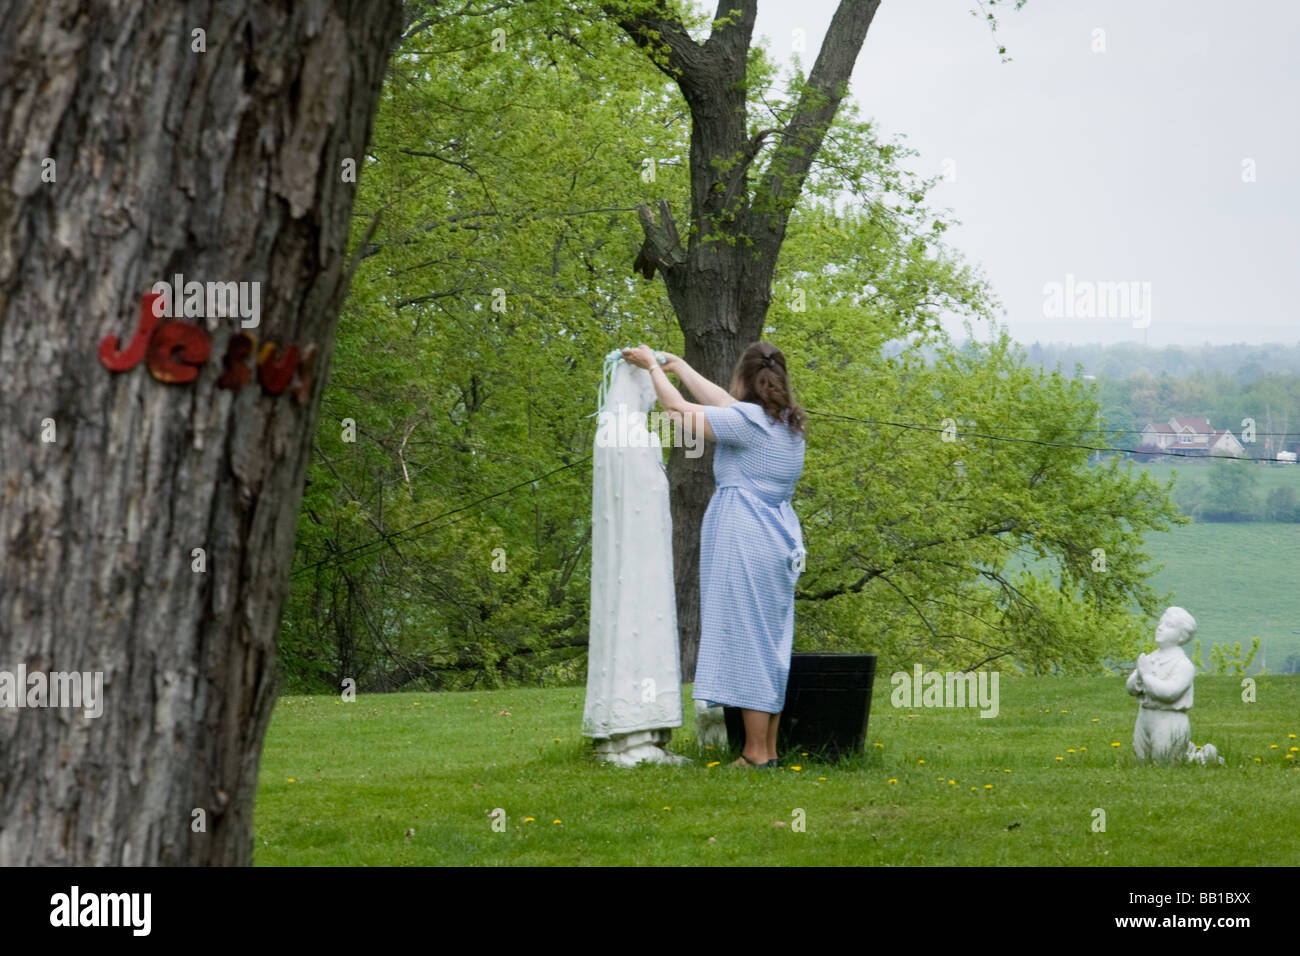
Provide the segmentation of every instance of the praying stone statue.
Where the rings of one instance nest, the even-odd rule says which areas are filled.
[[[1188,712],[1192,708],[1195,667],[1182,648],[1196,634],[1196,621],[1186,610],[1180,607],[1168,607],[1158,622],[1155,635],[1157,650],[1139,655],[1136,667],[1127,680],[1127,691],[1138,698],[1139,710],[1134,733],[1134,750],[1139,761],[1171,764],[1184,762],[1223,763],[1212,743],[1199,748],[1191,742]]]

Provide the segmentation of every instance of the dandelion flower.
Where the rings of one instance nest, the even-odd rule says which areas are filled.
[[[1120,746],[1120,742],[1116,741],[1115,741],[1111,743],[1111,746],[1117,748]]]
[[[895,784],[898,782],[897,778],[890,778],[888,781],[889,784]]]
[[[973,786],[969,788],[972,791],[977,791],[977,787]]]
[[[802,770],[800,765],[793,765],[790,769],[797,772]]]
[[[556,737],[552,739],[555,742],[560,742],[560,738],[558,737]]]
[[[557,818],[558,819],[553,819],[553,824],[560,824],[561,820]]]
[[[919,765],[920,764],[924,764],[925,762],[924,758],[922,758],[918,760]]]
[[[1071,748],[1066,751],[1071,754],[1076,753],[1075,749]]]
[[[1083,747],[1079,748],[1081,752],[1086,752],[1087,748],[1086,747]]]
[[[1006,773],[1010,773],[1012,772],[1010,768],[1007,768],[1003,771]]]
[[[1295,746],[1291,746],[1293,747],[1289,748],[1291,752],[1296,752],[1300,751],[1300,747]]]
[[[1274,744],[1270,744],[1270,749],[1278,749],[1278,745]]]
[[[1065,759],[1061,756],[1057,756],[1056,755],[1055,760],[1059,761],[1063,761]]]
[[[994,788],[992,784],[986,784],[985,787],[986,790],[990,790]]]
[[[711,745],[706,745],[705,749],[708,750],[712,750],[715,748]]]
[[[1294,759],[1294,754],[1290,753],[1288,753],[1284,755],[1286,760],[1287,759]]]
[[[525,818],[524,822],[535,822],[535,818],[534,818],[530,816]]]
[[[955,780],[953,779],[949,779],[948,782],[949,785],[955,785]]]
[[[1297,735],[1293,733],[1292,733],[1288,735],[1289,740],[1290,739],[1296,739]]]
[[[707,767],[712,768],[720,765],[720,761],[708,762]]]
[[[821,781],[825,781],[828,779],[824,777],[819,777],[818,780]]]
[[[875,742],[874,745],[875,748],[883,748],[883,744],[880,742]]]
[[[803,752],[802,751],[801,756],[807,756],[809,755],[808,752]]]
[[[670,806],[665,806],[661,809],[665,810],[669,810],[671,809]]]
[[[296,782],[295,778],[289,777],[291,778],[287,778],[287,782],[292,783]]]
[[[1257,756],[1253,758],[1255,762],[1262,762],[1262,758],[1258,756]]]
[[[1092,718],[1091,721],[1092,722],[1094,723],[1099,722],[1099,718]]]

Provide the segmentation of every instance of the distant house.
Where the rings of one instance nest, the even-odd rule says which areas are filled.
[[[1168,422],[1150,423],[1142,430],[1138,452],[1144,454],[1163,452],[1192,455],[1219,455],[1238,457],[1244,455],[1244,446],[1227,430],[1214,430],[1208,419],[1203,417],[1173,417]]]

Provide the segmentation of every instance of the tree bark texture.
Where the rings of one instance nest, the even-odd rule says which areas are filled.
[[[659,270],[684,336],[686,362],[712,381],[728,388],[735,362],[747,346],[760,340],[771,296],[771,282],[791,211],[847,88],[847,84],[880,0],[841,0],[793,113],[782,128],[748,132],[746,66],[758,0],[719,0],[712,32],[705,43],[696,42],[663,2],[656,12],[629,14],[614,2],[605,9],[679,86],[693,117],[690,142],[691,228],[684,246],[666,202],[640,211],[645,240],[633,268],[648,279]],[[700,634],[699,555],[701,523],[714,489],[711,446],[702,457],[686,458],[683,447],[672,449],[669,465],[677,609],[683,680],[693,681]],[[755,160],[769,139],[774,142],[763,169],[750,182]]]
[[[398,0],[229,0],[220,4],[161,0],[3,0],[0,4],[0,465],[0,670],[103,672],[103,714],[95,719],[69,708],[0,708],[0,865],[249,864],[252,856],[252,811],[262,742],[274,701],[275,647],[303,484],[346,277],[344,260],[355,187],[340,174],[346,157],[361,167],[389,51],[401,25]],[[140,365],[112,373],[97,359],[99,340],[113,334],[126,346],[136,328],[144,292],[179,273],[189,280],[260,282],[258,342],[318,348],[310,390],[273,397],[253,382],[237,391],[217,387],[227,344],[240,329],[239,318],[193,318],[211,337],[211,357],[189,384],[166,384]],[[205,549],[206,569],[194,571],[195,548]]]

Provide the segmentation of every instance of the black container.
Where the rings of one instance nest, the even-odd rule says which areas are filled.
[[[832,759],[863,752],[865,742],[877,656],[870,654],[836,654],[795,652],[792,656],[785,706],[778,729],[778,751],[799,749]],[[744,733],[741,709],[727,706],[724,710],[729,742],[735,749],[743,748]]]

